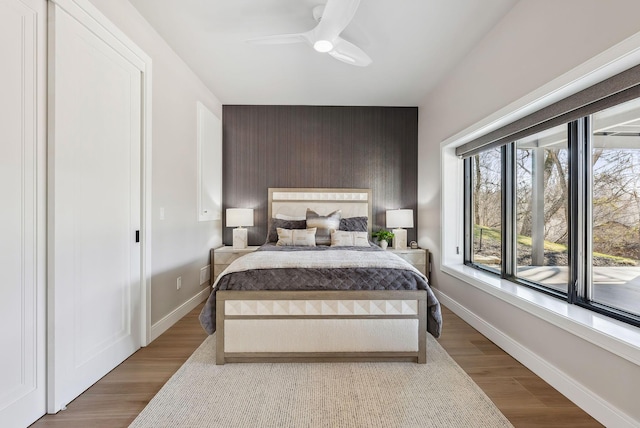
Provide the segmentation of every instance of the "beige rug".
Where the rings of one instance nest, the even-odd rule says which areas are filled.
[[[483,392],[432,337],[428,335],[428,361],[426,365],[410,363],[351,363],[237,364],[215,365],[215,335],[207,338],[203,343],[167,383],[133,422],[131,427],[362,427],[507,427],[512,426]]]

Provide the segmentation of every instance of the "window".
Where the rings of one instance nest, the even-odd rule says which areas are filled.
[[[636,96],[630,101],[624,99],[593,109],[560,125],[553,120],[543,121],[525,131],[514,132],[497,143],[473,146],[465,156],[465,263],[573,303],[640,327],[640,98]]]
[[[588,295],[591,302],[640,315],[640,100],[634,100],[593,114],[593,132],[591,152],[592,181],[591,202],[592,220],[591,253],[591,280]]]
[[[516,262],[516,274],[518,278],[552,288],[566,295],[569,278],[569,262],[568,241],[569,237],[568,176],[568,147],[567,126],[563,125],[522,139],[516,142],[515,180]]]
[[[501,175],[502,171],[501,148],[496,148],[470,157],[471,170],[470,174],[471,186],[471,215],[473,224],[471,237],[473,241],[471,258],[474,263],[499,272],[501,268],[502,251],[501,226],[502,221],[501,214]]]

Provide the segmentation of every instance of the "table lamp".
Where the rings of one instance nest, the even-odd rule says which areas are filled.
[[[247,230],[243,227],[254,226],[254,216],[253,209],[237,208],[230,208],[226,210],[226,227],[236,227],[233,230],[233,249],[243,249],[247,248]]]
[[[404,228],[414,228],[413,219],[413,209],[398,209],[396,210],[386,210],[386,227],[393,230],[394,235],[392,248],[397,249],[407,249],[407,232]]]

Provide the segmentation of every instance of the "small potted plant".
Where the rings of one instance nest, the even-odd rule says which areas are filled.
[[[372,234],[372,237],[377,239],[381,248],[386,249],[388,245],[389,244],[390,244],[395,235],[391,232],[387,230],[383,229],[380,229],[380,230]]]

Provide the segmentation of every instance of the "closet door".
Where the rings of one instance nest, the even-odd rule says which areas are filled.
[[[26,427],[46,412],[45,286],[45,173],[45,128],[46,38],[46,0],[0,0],[0,111],[0,239],[0,271],[2,275],[0,288],[0,427]]]
[[[119,52],[122,47],[100,37],[72,15],[72,3],[56,1],[50,5],[49,100],[49,284],[50,383],[49,411],[55,413],[138,349],[141,345],[141,245],[135,240],[141,221],[141,183],[140,168],[141,132],[141,71]],[[69,3],[69,11],[59,3]]]

